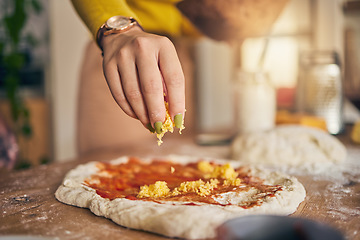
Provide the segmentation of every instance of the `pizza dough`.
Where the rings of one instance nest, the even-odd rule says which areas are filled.
[[[257,177],[264,179],[264,184],[280,185],[283,189],[275,193],[273,197],[264,198],[261,205],[252,207],[247,209],[237,206],[238,203],[251,200],[257,193],[251,190],[242,193],[241,195],[232,194],[221,196],[222,200],[228,198],[235,204],[224,205],[199,204],[193,205],[180,202],[161,202],[137,200],[132,200],[124,198],[118,198],[111,200],[104,198],[97,194],[95,190],[83,184],[85,179],[98,172],[97,162],[92,162],[79,166],[69,172],[64,179],[62,184],[56,191],[55,195],[58,200],[64,203],[76,206],[90,209],[94,214],[108,218],[122,226],[156,233],[171,237],[177,237],[191,239],[196,239],[213,238],[216,234],[216,228],[227,220],[237,217],[252,214],[268,214],[287,215],[293,213],[304,199],[306,194],[303,186],[295,177],[291,177],[280,173],[251,168],[251,175]],[[181,156],[173,156],[165,159],[184,164],[191,162],[197,162],[199,159]],[[127,163],[129,157],[123,157],[109,162],[113,164]],[[217,160],[210,160],[220,164],[225,164],[229,161]],[[239,162],[229,162],[233,167],[237,167],[241,166]]]
[[[237,136],[232,144],[232,158],[243,162],[255,164],[262,164],[276,166],[291,166],[301,168],[307,167],[316,169],[329,163],[341,163],[345,161],[347,153],[344,145],[337,139],[333,136],[321,130],[315,128],[292,125],[283,125],[268,131],[245,134]]]

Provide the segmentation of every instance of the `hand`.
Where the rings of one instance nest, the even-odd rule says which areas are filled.
[[[177,55],[175,48],[171,41],[166,37],[150,34],[143,31],[138,27],[134,27],[128,31],[120,34],[110,35],[103,37],[102,44],[104,53],[103,66],[104,74],[113,97],[117,103],[126,114],[134,118],[139,119],[146,128],[149,128],[149,124],[155,128],[155,123],[159,122],[163,123],[165,119],[166,113],[164,102],[164,92],[166,95],[166,99],[169,104],[169,109],[170,117],[174,120],[175,115],[180,114],[183,118],[185,111],[185,81],[180,62]]]

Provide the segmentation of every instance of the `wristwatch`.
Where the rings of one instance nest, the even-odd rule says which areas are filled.
[[[142,30],[142,28],[140,25],[134,18],[130,17],[120,16],[114,16],[108,19],[99,29],[97,35],[97,42],[102,51],[102,47],[101,42],[103,37],[108,35],[120,33],[128,31],[130,29],[135,26],[139,26]]]

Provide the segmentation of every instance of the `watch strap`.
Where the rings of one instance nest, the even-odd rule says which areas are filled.
[[[133,27],[135,26],[139,26],[142,30],[143,29],[141,26],[134,18],[130,17],[128,19],[130,20],[130,24],[125,27],[117,29],[115,29],[108,27],[107,22],[107,21],[100,27],[97,33],[96,41],[102,52],[103,52],[103,48],[102,47],[101,42],[104,36],[107,36],[113,34],[117,34],[128,31],[129,30]]]

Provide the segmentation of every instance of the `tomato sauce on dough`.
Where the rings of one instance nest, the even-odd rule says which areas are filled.
[[[173,196],[159,197],[155,198],[151,197],[141,198],[137,197],[141,186],[153,184],[158,181],[165,181],[168,187],[171,191],[184,182],[202,180],[205,182],[209,180],[202,171],[199,170],[196,163],[183,164],[160,160],[155,159],[150,162],[144,162],[132,156],[127,162],[115,165],[110,163],[102,162],[97,164],[99,171],[94,175],[84,181],[84,185],[95,189],[97,194],[104,198],[111,200],[118,198],[125,198],[131,200],[153,201],[159,203],[163,203],[168,201],[181,203],[190,206],[195,206],[203,203],[219,205],[232,205],[229,203],[225,204],[221,204],[214,199],[221,194],[231,192],[244,193],[252,189],[256,188],[256,193],[253,198],[247,202],[242,203],[238,206],[244,208],[250,208],[261,204],[264,199],[270,197],[274,197],[276,192],[281,191],[282,187],[278,185],[266,185],[262,179],[252,176],[246,167],[242,167],[234,169],[241,181],[240,186],[232,186],[224,185],[224,179],[218,177],[219,184],[208,196],[201,196],[194,192],[187,192]],[[211,162],[212,165],[217,166],[218,164]]]

